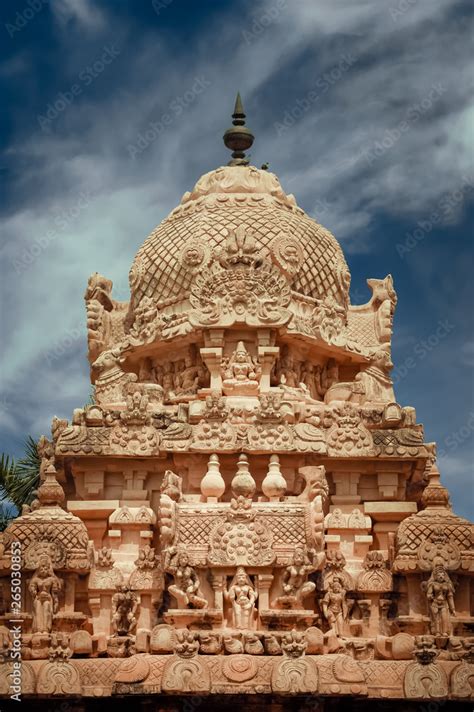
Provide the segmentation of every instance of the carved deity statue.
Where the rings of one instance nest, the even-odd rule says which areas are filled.
[[[339,637],[343,635],[344,623],[348,615],[348,609],[346,599],[346,591],[344,587],[343,579],[336,575],[329,580],[328,589],[322,601],[322,611],[331,628],[335,633]]]
[[[298,389],[300,384],[298,369],[289,348],[285,345],[282,349],[281,357],[275,366],[275,375],[277,383],[287,390]]]
[[[200,591],[200,580],[195,570],[189,563],[189,557],[185,551],[177,552],[172,548],[167,553],[170,558],[166,567],[174,576],[174,583],[168,587],[169,593],[175,598],[180,609],[184,609],[188,608],[197,609],[207,608],[208,603]]]
[[[115,636],[125,636],[132,635],[136,632],[137,620],[136,614],[138,609],[138,599],[136,594],[127,585],[123,585],[118,588],[112,599],[112,610],[113,608],[112,625]]]
[[[237,343],[237,347],[229,359],[224,359],[222,363],[223,377],[223,389],[225,394],[234,393],[242,393],[247,394],[257,391],[261,374],[261,370],[257,360],[252,358],[248,352],[243,341]]]
[[[429,607],[430,623],[430,630],[433,635],[449,636],[452,632],[452,628],[450,615],[455,616],[454,595],[454,587],[447,572],[442,565],[435,566],[429,579],[426,585],[426,595]]]
[[[283,595],[278,597],[273,603],[273,607],[290,609],[301,608],[303,605],[303,599],[315,591],[316,587],[314,583],[306,580],[309,573],[316,571],[317,565],[310,560],[301,547],[295,549],[293,557],[293,561],[286,569],[283,575]]]
[[[175,381],[175,397],[195,395],[199,387],[200,371],[197,362],[196,350],[194,346],[190,346],[187,354],[183,362],[179,362],[179,371],[177,370]]]
[[[248,575],[243,567],[238,567],[235,575],[228,590],[224,594],[226,599],[231,602],[233,615],[233,624],[235,628],[247,630],[251,628],[252,624],[255,605],[258,595]]]
[[[29,584],[29,591],[33,598],[33,625],[32,629],[34,633],[47,633],[51,632],[53,623],[53,616],[58,610],[59,605],[58,596],[62,586],[62,582],[54,573],[53,567],[51,559],[48,555],[42,555],[39,560],[39,564]]]

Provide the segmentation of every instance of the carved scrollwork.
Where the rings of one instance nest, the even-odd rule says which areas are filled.
[[[269,248],[272,260],[289,279],[292,279],[299,271],[305,259],[305,252],[301,244],[291,235],[282,232],[271,241]]]
[[[288,282],[278,268],[255,253],[255,244],[250,236],[238,231],[229,237],[225,247],[208,270],[196,274],[191,286],[190,301],[193,308],[189,316],[190,322],[195,326],[231,326],[236,323],[252,326],[265,325],[279,326],[288,322],[292,313],[287,309],[291,298],[291,291]]]

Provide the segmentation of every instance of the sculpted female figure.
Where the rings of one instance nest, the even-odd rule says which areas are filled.
[[[47,633],[51,632],[53,623],[53,616],[57,611],[59,606],[58,597],[62,585],[60,579],[55,575],[50,557],[47,555],[42,555],[39,560],[39,564],[29,584],[29,591],[33,598],[33,627],[32,629],[34,633]]]
[[[449,636],[452,632],[452,628],[450,615],[455,616],[454,595],[454,587],[448,575],[443,566],[439,565],[434,567],[433,571],[426,587],[426,595],[428,600],[430,617],[430,628],[433,635]]]
[[[254,607],[258,595],[253,586],[251,581],[243,567],[238,567],[235,575],[227,592],[225,592],[225,598],[232,603],[233,617],[234,626],[238,629],[250,629],[252,623]]]
[[[190,608],[199,609],[206,608],[208,604],[205,598],[203,598],[199,589],[200,585],[200,581],[193,567],[189,566],[189,560],[188,555],[184,552],[179,552],[176,556],[176,563],[168,565],[168,569],[174,574],[174,583],[168,587],[169,592],[174,596],[178,604],[179,608]]]
[[[346,592],[341,578],[335,575],[330,581],[328,585],[328,589],[322,601],[322,610],[324,616],[338,637],[343,635],[344,620],[346,620],[348,611],[346,600]]]
[[[291,609],[303,605],[303,599],[313,592],[316,587],[314,583],[306,580],[309,573],[317,569],[310,561],[302,548],[296,548],[294,552],[293,561],[286,569],[283,575],[283,595],[277,598],[273,604],[274,607],[285,608]]]

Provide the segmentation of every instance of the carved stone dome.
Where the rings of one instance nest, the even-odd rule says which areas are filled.
[[[180,204],[151,234],[138,251],[130,272],[130,281],[133,305],[137,306],[145,296],[153,300],[158,307],[185,300],[188,296],[193,274],[186,262],[187,251],[196,244],[203,245],[210,251],[221,248],[230,232],[240,230],[248,231],[254,239],[259,250],[265,255],[274,239],[286,236],[294,238],[304,252],[303,264],[291,281],[292,290],[308,297],[319,299],[330,297],[345,310],[347,308],[350,276],[340,245],[332,234],[313,220],[297,205],[293,196],[284,193],[277,177],[265,170],[240,165],[221,167],[202,176],[191,192],[185,193]]]

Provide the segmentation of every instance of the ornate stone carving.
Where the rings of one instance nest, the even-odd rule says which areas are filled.
[[[292,236],[281,232],[270,244],[269,249],[272,260],[289,279],[293,279],[301,267],[305,258],[305,253],[301,244]]]
[[[45,663],[41,668],[38,674],[38,679],[36,689],[36,693],[46,696],[67,695],[76,696],[81,696],[81,683],[78,671],[73,664],[65,661]]]
[[[313,312],[311,324],[314,334],[328,343],[340,345],[344,344],[347,339],[344,329],[346,321],[346,313],[344,307],[339,304],[332,296],[329,295],[322,300],[318,300]]]
[[[173,574],[174,578],[174,584],[168,586],[169,593],[176,599],[178,608],[193,608],[200,609],[205,608],[209,605],[206,600],[202,595],[200,591],[200,580],[194,568],[189,565],[189,558],[186,552],[169,549],[167,552],[167,560],[165,564],[166,570]]]
[[[239,683],[250,681],[257,675],[258,669],[258,663],[252,656],[237,654],[224,659],[222,669],[223,673],[228,680]]]
[[[247,630],[253,627],[253,618],[255,605],[258,595],[248,575],[243,567],[238,567],[235,575],[232,580],[228,590],[224,592],[225,597],[230,603],[232,607],[232,622],[235,628]]]
[[[223,359],[221,367],[223,380],[223,390],[225,395],[250,395],[257,392],[261,373],[261,368],[257,360],[250,356],[243,341],[240,341],[230,357]]]
[[[432,634],[436,636],[449,636],[452,632],[452,626],[450,616],[456,616],[454,604],[454,587],[443,565],[436,564],[427,583],[422,584],[422,589],[425,590],[428,605],[430,620],[430,629]]]
[[[54,573],[52,562],[50,557],[46,555],[42,555],[39,560],[39,564],[37,569],[31,579],[28,588],[33,600],[33,620],[32,627],[33,633],[47,633],[51,632],[53,625],[53,616],[58,612],[59,606],[59,596],[62,586],[62,582]]]
[[[370,433],[360,421],[356,413],[348,406],[342,410],[341,416],[335,425],[328,431],[327,438],[328,454],[341,456],[370,455],[373,453],[372,437]]]
[[[159,557],[155,556],[155,549],[147,545],[139,551],[138,559],[135,562],[135,568],[130,577],[130,587],[136,590],[140,590],[156,588],[163,589],[163,580],[162,573],[159,567]]]
[[[437,527],[420,545],[417,553],[418,565],[421,570],[430,571],[439,566],[448,570],[455,570],[459,568],[461,563],[461,557],[459,549],[457,545],[449,540],[448,536],[441,527]]]
[[[202,693],[209,692],[211,685],[210,673],[207,663],[200,658],[195,657],[191,658],[182,658],[174,656],[167,661],[163,670],[162,685],[163,692],[178,693]]]
[[[225,247],[219,255],[218,261],[214,261],[206,272],[198,272],[193,280],[189,299],[193,308],[189,315],[189,319],[194,326],[214,326],[227,327],[239,322],[250,326],[267,325],[278,326],[289,322],[291,313],[287,308],[290,302],[291,295],[289,284],[278,268],[256,254],[253,238],[243,227],[234,233],[230,233]]]
[[[324,553],[317,558],[314,552],[311,552],[312,560],[306,555],[304,550],[300,548],[296,548],[294,552],[292,564],[288,566],[284,572],[282,581],[283,595],[278,597],[273,603],[273,607],[291,609],[304,607],[304,599],[315,591],[316,585],[311,581],[307,581],[308,575],[319,568],[325,557]]]
[[[472,698],[474,694],[474,665],[466,660],[464,660],[452,670],[450,678],[450,687],[452,695],[456,698],[466,699],[467,698]]]
[[[321,603],[322,612],[330,627],[338,637],[342,637],[344,633],[344,624],[348,616],[348,606],[346,600],[346,592],[343,577],[336,574],[327,582],[327,590]]]
[[[433,645],[433,640],[422,636],[416,640],[417,646],[415,653],[418,662],[411,663],[407,666],[403,685],[405,696],[410,699],[416,699],[431,698],[438,699],[448,697],[448,679],[445,671],[440,665],[434,662],[437,655],[437,651]]]
[[[257,565],[269,565],[274,561],[275,555],[272,549],[272,535],[264,521],[251,506],[250,502],[242,496],[231,501],[231,508],[227,513],[225,522],[214,527],[210,534],[210,549],[208,558],[210,563],[214,565],[244,565],[248,566]]]
[[[89,357],[96,402],[74,409],[71,421],[52,419],[52,442],[43,436],[37,443],[40,481],[35,498],[0,536],[0,697],[7,696],[17,649],[23,661],[22,692],[26,695],[69,699],[158,695],[156,705],[170,706],[171,694],[213,706],[213,695],[248,695],[252,709],[261,695],[295,695],[295,706],[314,703],[316,696],[395,700],[469,700],[473,689],[470,595],[474,570],[473,525],[454,514],[435,464],[435,443],[426,443],[414,409],[397,404],[392,383],[391,333],[396,297],[391,277],[368,281],[373,295],[365,305],[349,304],[350,274],[336,239],[302,211],[268,171],[248,166],[237,145],[251,141],[239,99],[226,143],[235,142],[233,165],[209,172],[145,241],[130,272],[131,301],[114,301],[111,281],[98,274],[91,276],[86,293]],[[12,596],[19,566],[23,577],[22,605]],[[23,629],[19,640],[12,624]]]
[[[137,596],[131,588],[127,585],[120,585],[112,600],[112,626],[115,636],[132,636],[136,632],[137,622],[137,614],[139,605]]]
[[[324,586],[328,587],[330,581],[335,577],[342,579],[344,588],[346,591],[353,590],[354,584],[351,575],[345,570],[346,560],[341,550],[331,550],[326,553],[326,564],[324,572]]]
[[[284,659],[277,663],[273,669],[272,678],[272,690],[277,693],[284,694],[316,693],[318,689],[318,670],[315,661],[310,658],[303,657],[307,644],[303,634],[295,631],[283,634],[282,641],[282,650],[284,655]]]
[[[145,296],[137,306],[134,311],[134,319],[133,324],[130,330],[130,335],[139,341],[146,342],[153,340],[160,334],[162,323],[155,303],[152,298]]]
[[[374,550],[368,552],[365,557],[363,565],[363,570],[359,575],[357,581],[357,589],[366,592],[386,592],[392,590],[392,576],[389,570],[387,570],[383,552]]]

